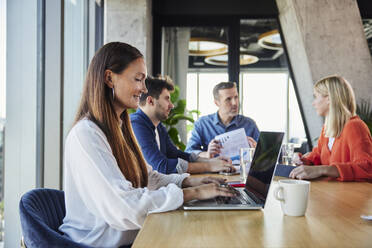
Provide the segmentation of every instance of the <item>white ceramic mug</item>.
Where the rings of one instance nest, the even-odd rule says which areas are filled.
[[[302,180],[279,180],[279,186],[274,189],[274,197],[281,202],[281,207],[284,214],[290,216],[302,216],[306,213],[309,192],[310,188],[310,182]]]

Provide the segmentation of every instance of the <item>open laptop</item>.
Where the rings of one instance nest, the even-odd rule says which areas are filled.
[[[256,148],[255,152],[247,178],[245,188],[238,188],[240,195],[236,197],[227,198],[223,197],[218,197],[213,199],[203,200],[196,200],[183,204],[183,210],[226,210],[249,209],[259,209],[264,208],[268,193],[280,152],[280,150],[284,134],[283,132],[260,132],[260,136]]]

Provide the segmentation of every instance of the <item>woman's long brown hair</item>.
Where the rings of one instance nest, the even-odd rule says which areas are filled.
[[[148,176],[146,164],[136,139],[134,135],[127,110],[123,111],[119,120],[114,109],[114,99],[112,91],[105,83],[105,71],[110,70],[115,73],[120,74],[135,60],[139,58],[143,58],[143,55],[135,48],[127,44],[119,42],[113,42],[105,45],[97,51],[89,66],[78,111],[76,115],[74,124],[86,117],[99,126],[106,136],[118,165],[125,178],[131,182],[134,187],[143,187],[147,186]]]

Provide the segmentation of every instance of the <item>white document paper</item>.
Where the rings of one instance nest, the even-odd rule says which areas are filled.
[[[232,160],[233,164],[239,164],[240,162],[240,148],[246,147],[250,147],[246,137],[246,134],[244,128],[241,128],[236,130],[232,131],[216,136],[215,139],[219,141],[222,146],[221,152],[220,155],[228,157]]]

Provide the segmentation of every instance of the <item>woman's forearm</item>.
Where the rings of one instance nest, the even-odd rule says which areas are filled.
[[[184,188],[183,191],[183,198],[184,202],[187,202],[197,198],[198,189],[194,187],[190,187],[192,188]]]
[[[325,176],[337,178],[340,177],[339,171],[338,170],[336,166],[331,166],[325,165],[323,166],[322,167],[323,171],[322,175]]]

